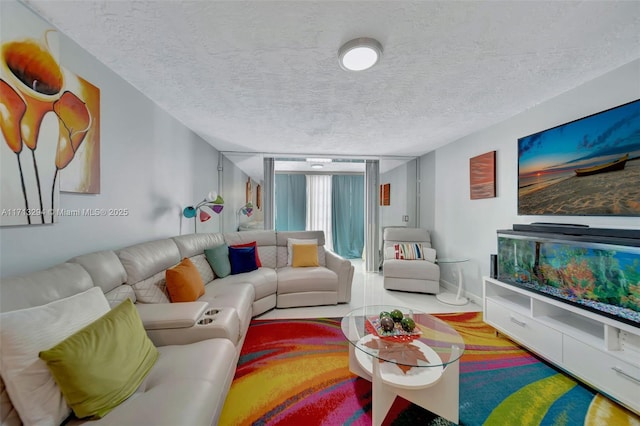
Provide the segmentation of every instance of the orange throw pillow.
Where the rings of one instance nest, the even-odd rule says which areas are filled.
[[[166,270],[166,285],[171,302],[191,302],[196,300],[205,293],[204,283],[196,267],[188,258],[184,258],[179,264],[172,268]]]
[[[233,245],[229,247],[233,247],[236,248],[251,247],[255,247],[255,255],[256,263],[258,267],[262,267],[262,266],[258,253],[257,243],[258,242],[254,241],[252,242],[243,244]]]

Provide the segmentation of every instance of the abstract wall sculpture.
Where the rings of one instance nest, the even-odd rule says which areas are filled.
[[[0,147],[0,225],[25,225],[54,223],[59,205],[59,189],[77,192],[99,193],[99,132],[100,93],[99,89],[62,67],[59,62],[58,33],[22,5],[12,2],[2,4],[0,32]]]

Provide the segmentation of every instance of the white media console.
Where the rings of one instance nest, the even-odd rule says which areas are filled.
[[[483,278],[483,301],[484,321],[533,352],[640,415],[640,328],[616,320],[495,279],[487,277]]]

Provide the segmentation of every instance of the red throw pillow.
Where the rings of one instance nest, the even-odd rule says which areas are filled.
[[[255,249],[255,254],[256,264],[258,267],[262,267],[262,266],[258,253],[257,243],[258,242],[254,241],[252,242],[243,244],[233,245],[229,247],[232,247],[237,248],[250,247],[254,247]]]

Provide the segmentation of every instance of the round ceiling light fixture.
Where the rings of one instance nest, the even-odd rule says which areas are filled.
[[[366,70],[374,66],[380,60],[382,53],[382,46],[378,41],[371,38],[357,38],[346,43],[340,48],[338,53],[340,66],[344,69],[350,71],[361,71]]]

